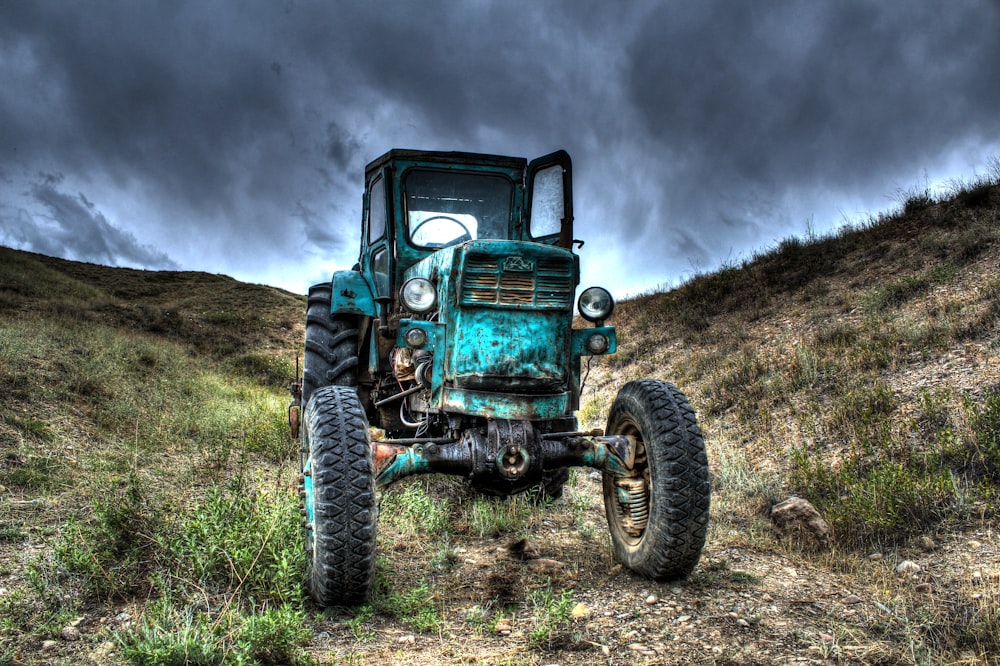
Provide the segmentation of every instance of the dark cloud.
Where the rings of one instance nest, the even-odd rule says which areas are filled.
[[[303,273],[317,274],[355,260],[363,164],[392,147],[479,151],[534,156],[565,146],[575,158],[578,234],[643,268],[626,276],[611,268],[602,274],[632,289],[673,279],[695,266],[707,268],[814,224],[822,231],[859,208],[867,210],[927,171],[941,178],[982,164],[1000,148],[1000,9],[990,0],[929,4],[845,0],[837,3],[685,1],[613,3],[585,0],[553,2],[217,2],[13,1],[0,4],[0,203],[5,206],[6,243],[23,236],[38,244],[58,218],[130,235],[132,247],[154,246],[181,265],[304,289]],[[51,248],[92,260],[138,261],[144,254],[121,250],[130,243],[92,243],[67,232]],[[37,172],[66,174],[50,195],[29,185]]]
[[[10,212],[0,211],[0,241],[41,254],[81,260],[113,266],[126,265],[154,269],[178,269],[179,265],[162,252],[138,242],[134,235],[110,223],[83,194],[72,196],[57,190],[61,178],[50,174],[32,187],[31,196],[41,207],[43,211],[32,216],[25,209],[17,209]]]

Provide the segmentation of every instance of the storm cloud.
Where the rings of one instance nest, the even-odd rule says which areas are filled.
[[[577,236],[584,239],[585,280],[632,292],[675,281],[694,269],[708,269],[807,229],[822,232],[891,204],[893,191],[972,175],[1000,153],[1000,8],[990,0],[937,3],[829,2],[352,2],[48,2],[13,0],[0,6],[0,242],[45,253],[115,265],[206,270],[299,290],[354,262],[357,250],[363,164],[393,147],[478,151],[531,157],[565,147],[574,158]]]

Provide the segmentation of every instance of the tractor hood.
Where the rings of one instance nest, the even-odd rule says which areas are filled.
[[[462,411],[462,407],[447,399],[448,395],[459,397],[462,392],[532,396],[543,405],[546,397],[557,402],[551,408],[565,411],[570,389],[573,299],[579,275],[578,258],[568,250],[543,244],[511,241],[477,240],[441,250],[414,265],[406,274],[406,278],[424,277],[436,285],[438,302],[433,323],[435,346],[435,365],[444,389],[442,396],[447,408]],[[476,400],[469,413],[482,412],[482,405]]]

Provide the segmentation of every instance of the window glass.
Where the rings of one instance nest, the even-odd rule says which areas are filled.
[[[370,190],[369,213],[369,243],[379,240],[384,235],[386,224],[386,211],[384,185],[381,177],[372,184]]]
[[[513,184],[506,178],[495,175],[413,169],[406,174],[404,186],[409,236],[415,246],[427,248],[439,248],[479,238],[505,239],[509,237]]]
[[[557,164],[536,172],[532,184],[530,216],[530,229],[532,237],[536,238],[559,233],[561,229],[561,223],[565,216],[564,206],[563,177],[563,167]]]
[[[375,253],[372,259],[372,269],[374,274],[377,296],[388,296],[390,291],[389,282],[389,257],[388,252],[384,247]]]

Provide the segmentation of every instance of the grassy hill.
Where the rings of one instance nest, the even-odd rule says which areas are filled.
[[[105,268],[0,248],[0,664],[99,663],[469,663],[768,663],[802,657],[818,663],[999,663],[1000,539],[996,533],[1000,461],[1000,176],[962,185],[940,201],[924,192],[908,193],[898,210],[820,239],[790,240],[667,292],[620,302],[614,317],[621,345],[618,355],[589,363],[580,420],[599,428],[618,389],[632,378],[657,377],[677,383],[698,411],[713,468],[713,521],[703,560],[690,580],[667,585],[641,581],[614,565],[598,487],[584,470],[573,474],[564,499],[548,508],[467,496],[453,479],[410,478],[385,492],[381,505],[377,591],[370,605],[346,613],[320,614],[304,600],[295,479],[296,445],[286,437],[287,385],[302,338],[304,297],[215,275]],[[769,507],[794,493],[811,501],[835,530],[832,547],[816,552],[779,539],[768,524]],[[505,545],[523,538],[541,557],[522,564],[508,556]],[[896,574],[903,561],[914,561],[919,569]]]

